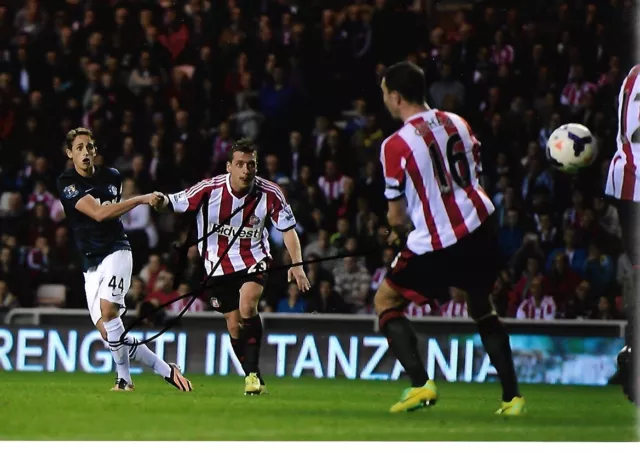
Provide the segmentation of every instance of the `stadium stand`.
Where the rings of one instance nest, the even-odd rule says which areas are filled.
[[[545,319],[560,318],[623,319],[619,283],[629,267],[620,250],[618,212],[601,197],[606,168],[615,148],[617,92],[630,64],[619,43],[632,42],[632,1],[614,0],[566,1],[528,0],[515,7],[508,1],[458,2],[452,10],[444,1],[428,15],[422,1],[260,0],[102,0],[9,0],[0,9],[0,307],[85,306],[81,273],[55,188],[55,179],[68,163],[63,152],[65,131],[80,126],[93,129],[102,163],[118,168],[125,176],[124,197],[155,190],[175,192],[224,170],[225,152],[235,138],[252,137],[260,146],[260,174],[282,186],[295,212],[306,259],[359,250],[377,250],[377,254],[307,266],[313,289],[304,300],[286,281],[286,272],[273,272],[262,308],[266,311],[371,313],[371,296],[397,252],[384,242],[385,205],[378,157],[381,141],[397,127],[383,110],[377,77],[385,66],[406,58],[422,66],[429,81],[429,105],[461,114],[467,118],[482,143],[483,183],[496,205],[500,223],[500,251],[506,263],[491,298],[502,316]],[[182,226],[172,215],[160,215],[142,205],[122,218],[133,245],[136,276],[126,300],[131,308],[164,301],[197,284],[202,273],[194,248],[179,267],[172,247]],[[566,121],[586,124],[597,138],[600,155],[590,170],[574,179],[547,169],[544,152],[549,132]],[[466,316],[463,293],[452,287],[450,301],[415,300],[407,309],[412,316]],[[280,234],[270,229],[275,263],[287,263]],[[207,303],[197,303],[193,310],[207,310]]]

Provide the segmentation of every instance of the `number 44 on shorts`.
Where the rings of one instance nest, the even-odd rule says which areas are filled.
[[[124,291],[124,281],[122,277],[120,279],[118,283],[117,280],[116,276],[112,276],[110,280],[108,285],[112,290],[112,296],[115,296],[122,295]],[[120,289],[119,294],[116,294],[116,288]]]

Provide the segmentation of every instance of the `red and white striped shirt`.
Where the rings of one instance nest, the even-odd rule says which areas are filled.
[[[638,181],[640,177],[637,166],[640,161],[640,82],[638,78],[640,74],[640,65],[636,65],[629,73],[623,82],[619,95],[618,118],[619,129],[617,139],[617,150],[610,164],[605,193],[618,199],[640,202],[640,185]]]
[[[184,212],[199,209],[197,220],[198,238],[204,238],[205,224],[207,232],[217,231],[198,243],[198,248],[204,259],[205,268],[208,274],[219,276],[244,270],[265,259],[271,260],[268,232],[265,226],[266,219],[270,218],[275,227],[282,232],[290,230],[296,226],[295,217],[279,186],[261,177],[256,177],[252,191],[239,199],[233,194],[230,183],[230,174],[224,174],[203,181],[186,190],[168,196],[175,212]],[[208,203],[200,203],[206,195],[209,199]]]
[[[595,94],[597,88],[595,84],[588,82],[583,82],[579,84],[575,83],[570,83],[565,86],[562,92],[561,97],[561,103],[568,106],[573,107],[579,107],[581,104],[584,97],[589,93]]]
[[[452,318],[457,317],[467,318],[469,317],[467,309],[467,305],[465,301],[460,302],[453,299],[441,306],[440,313],[442,317],[447,317]]]
[[[371,279],[370,289],[373,291],[377,291],[380,286],[384,280],[388,272],[387,266],[383,266],[376,269]]]
[[[179,314],[185,307],[188,304],[192,301],[192,296],[188,296],[181,299],[167,306],[166,309],[169,313],[175,314]],[[204,312],[206,306],[203,300],[199,298],[195,298],[192,304],[188,308],[187,312],[191,313],[200,312]]]
[[[450,246],[479,227],[495,209],[490,199],[481,187],[479,181],[481,169],[479,150],[481,145],[464,119],[452,113],[432,109],[417,114],[407,119],[403,127],[382,142],[381,159],[386,184],[385,196],[389,201],[405,196],[410,217],[415,228],[408,236],[407,248],[415,254],[421,254]]]
[[[344,192],[344,188],[346,180],[346,176],[339,176],[334,179],[329,179],[325,176],[321,176],[318,180],[318,185],[320,189],[324,194],[328,202],[331,202],[337,200],[341,197]]]
[[[553,320],[556,316],[556,304],[551,296],[544,296],[538,307],[533,296],[524,300],[517,309],[516,318],[519,319],[542,320]]]
[[[34,192],[29,195],[27,204],[26,209],[30,210],[34,208],[36,203],[44,203],[50,211],[52,209],[54,204],[57,200],[55,196],[53,196],[50,192],[46,191],[45,192],[39,193]]]
[[[413,317],[418,317],[433,316],[433,309],[430,303],[423,304],[419,304],[414,302],[407,305],[404,312],[406,316]]]

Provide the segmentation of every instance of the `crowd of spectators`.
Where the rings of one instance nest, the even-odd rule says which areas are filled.
[[[473,8],[429,19],[420,1],[310,0],[14,0],[0,6],[0,307],[32,307],[53,301],[37,292],[43,284],[65,285],[64,307],[84,307],[82,273],[55,186],[56,176],[70,165],[63,152],[65,132],[80,125],[94,131],[100,163],[116,167],[125,177],[123,198],[155,190],[174,192],[224,171],[226,151],[235,138],[250,137],[259,144],[259,174],[281,185],[296,215],[305,259],[322,258],[345,252],[378,250],[374,254],[307,266],[313,290],[305,296],[286,282],[286,272],[271,272],[262,310],[280,312],[370,313],[372,296],[398,251],[385,245],[385,204],[379,157],[380,144],[397,126],[383,110],[377,77],[385,66],[407,59],[421,66],[427,75],[429,106],[455,112],[466,117],[482,144],[483,184],[495,203],[500,226],[500,251],[506,263],[490,297],[502,316],[542,319],[567,318],[616,319],[622,317],[621,283],[629,264],[620,252],[620,227],[616,210],[601,195],[607,167],[616,146],[616,94],[631,63],[621,51],[633,38],[632,0],[546,0],[469,2]],[[177,298],[197,286],[201,268],[195,247],[189,250],[185,265],[176,268],[171,246],[179,238],[174,215],[159,215],[145,205],[121,218],[133,245],[135,277],[126,300],[130,307]],[[575,179],[548,169],[544,154],[547,139],[554,128],[569,121],[588,125],[598,141],[599,157],[591,169]],[[415,300],[406,310],[413,316],[467,316],[464,292],[452,287],[449,300]],[[269,228],[275,264],[290,262],[277,229]],[[208,304],[198,298],[191,310],[208,310]],[[180,310],[184,300],[166,310]]]

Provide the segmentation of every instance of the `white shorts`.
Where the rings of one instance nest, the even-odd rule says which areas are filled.
[[[128,250],[118,250],[104,258],[98,266],[90,268],[84,274],[86,299],[92,321],[95,326],[102,316],[100,304],[100,300],[104,299],[117,304],[121,305],[120,315],[124,312],[125,306],[125,297],[131,285],[132,269],[132,252]]]

